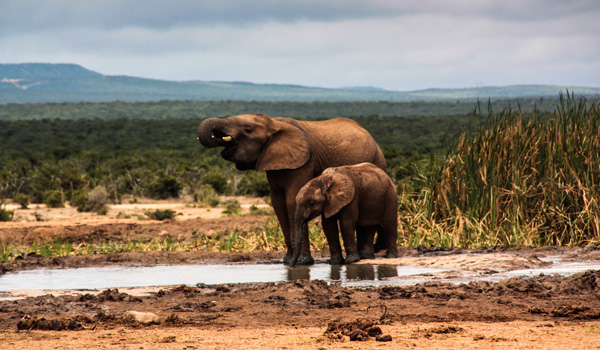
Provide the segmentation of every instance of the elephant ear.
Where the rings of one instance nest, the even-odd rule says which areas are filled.
[[[297,169],[306,163],[310,157],[310,149],[304,133],[299,128],[288,123],[277,119],[273,119],[270,129],[271,139],[265,146],[259,157],[255,168],[260,171],[264,171],[288,169]]]
[[[353,181],[348,176],[337,171],[330,171],[326,170],[323,175],[327,177],[327,180],[325,186],[325,193],[327,194],[328,200],[324,212],[326,219],[336,214],[353,200],[355,195],[355,189]]]

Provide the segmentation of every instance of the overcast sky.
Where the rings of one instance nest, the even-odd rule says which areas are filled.
[[[258,83],[276,83],[326,87],[371,86],[400,91],[430,88],[466,87],[485,85],[542,84],[600,87],[600,0],[505,0],[495,1],[473,0],[369,0],[219,0],[211,1],[173,0],[0,0],[0,63],[46,62],[55,63],[76,63],[105,75],[124,75],[180,81],[196,80],[246,81]]]

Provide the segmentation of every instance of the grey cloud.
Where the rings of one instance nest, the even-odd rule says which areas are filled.
[[[544,20],[600,11],[600,3],[595,0],[508,0],[500,2],[486,2],[478,0],[448,1],[441,0],[405,1],[379,0],[374,1],[354,0],[253,0],[221,0],[209,1],[173,0],[107,0],[97,1],[75,0],[3,0],[0,6],[0,31],[2,35],[50,29],[62,29],[83,27],[111,30],[127,27],[145,27],[162,30],[178,26],[208,26],[220,24],[237,27],[259,24],[269,21],[286,23],[305,20],[310,21],[326,22],[353,19],[378,18],[419,14],[431,14],[456,17],[486,17],[509,21]]]
[[[20,0],[4,0],[0,14],[0,29],[3,33],[12,32],[35,31],[42,29],[61,29],[71,27],[82,27],[108,29],[136,26],[163,29],[176,26],[225,24],[229,26],[239,26],[250,25],[266,21],[291,22],[303,20],[326,21],[372,17],[389,16],[394,8],[384,4],[376,7],[364,1],[354,0],[343,1],[295,0],[282,1],[272,0],[248,1],[240,0],[204,1],[176,0],[137,0],[117,1],[113,0],[95,1],[68,0],[60,1]]]
[[[164,1],[152,0],[0,0],[0,62],[63,62],[78,63],[104,74],[121,74],[172,80],[243,80],[257,82],[295,83],[314,86],[371,85],[400,90],[431,87],[470,86],[477,82],[489,84],[531,83],[548,82],[597,86],[599,79],[598,70],[600,18],[600,2],[589,0],[572,1],[512,0],[497,1],[465,0],[450,1],[444,0],[403,1],[387,0],[281,0]]]

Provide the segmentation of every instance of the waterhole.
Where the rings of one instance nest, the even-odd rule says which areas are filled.
[[[128,287],[140,287],[162,285],[185,285],[208,284],[270,282],[278,282],[302,279],[315,279],[324,280],[334,283],[348,284],[366,282],[373,284],[382,283],[391,278],[427,274],[441,271],[442,270],[415,266],[355,265],[343,265],[333,266],[325,264],[317,264],[310,266],[301,266],[290,268],[281,264],[259,264],[255,265],[163,265],[144,267],[133,267],[129,266],[65,269],[46,269],[23,271],[5,274],[0,277],[0,291],[23,289],[47,290],[60,289],[86,289]]]
[[[533,277],[542,274],[547,275],[566,276],[592,269],[600,269],[600,261],[570,262],[552,261],[548,258],[549,265],[542,268],[520,269],[516,270],[483,272],[458,267],[443,269],[414,266],[356,264],[334,266],[322,263],[309,266],[301,266],[290,268],[282,264],[190,265],[162,265],[141,267],[134,266],[101,267],[66,269],[43,269],[22,271],[0,275],[0,291],[27,289],[35,290],[92,289],[129,287],[142,287],[185,284],[191,286],[201,284],[208,285],[230,283],[282,282],[302,279],[307,280],[321,280],[346,286],[363,286],[408,285],[432,281],[453,283],[457,284],[475,281],[485,281],[496,282],[513,277]]]

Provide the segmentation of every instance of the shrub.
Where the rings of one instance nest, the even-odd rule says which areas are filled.
[[[63,197],[61,192],[57,190],[50,190],[45,192],[44,193],[44,203],[50,208],[60,208],[64,207]]]
[[[243,195],[250,195],[259,197],[263,197],[270,194],[270,189],[268,181],[266,177],[266,173],[262,172],[255,172],[248,174],[246,173],[242,178],[238,185],[237,184],[236,194]]]
[[[151,219],[160,221],[169,219],[170,220],[174,218],[175,214],[174,210],[168,209],[162,210],[158,209],[154,211],[146,211],[145,214]]]
[[[27,209],[30,202],[29,196],[25,194],[22,193],[17,195],[13,198],[13,201],[21,206],[21,209]]]
[[[106,205],[108,201],[109,195],[104,186],[98,186],[92,190],[89,194],[87,198],[86,205],[86,211],[93,211],[98,212],[104,209],[106,209]]]
[[[241,205],[240,205],[239,201],[235,200],[228,200],[225,205],[225,209],[223,212],[224,214],[235,215],[233,214],[238,214],[241,209]]]
[[[0,222],[2,222],[11,221],[13,217],[14,212],[12,211],[7,210],[3,208],[0,208]]]
[[[151,198],[162,199],[173,198],[177,198],[183,186],[177,181],[177,179],[169,175],[164,175],[151,182],[148,186],[148,193]]]
[[[74,192],[69,202],[71,206],[76,207],[79,212],[98,212],[102,211],[107,212],[106,205],[108,203],[109,195],[106,189],[102,186],[98,186],[89,192],[85,190],[79,190]]]
[[[227,178],[223,175],[216,172],[212,172],[203,177],[201,184],[210,185],[217,193],[222,194],[226,193],[228,183]]]
[[[79,212],[87,211],[86,210],[86,204],[89,192],[85,190],[78,190],[73,193],[70,200],[69,201],[70,206],[75,207],[76,207]]]
[[[208,205],[212,207],[216,207],[220,201],[220,197],[212,187],[203,185],[199,189],[195,191],[193,195],[194,201],[199,203]]]

